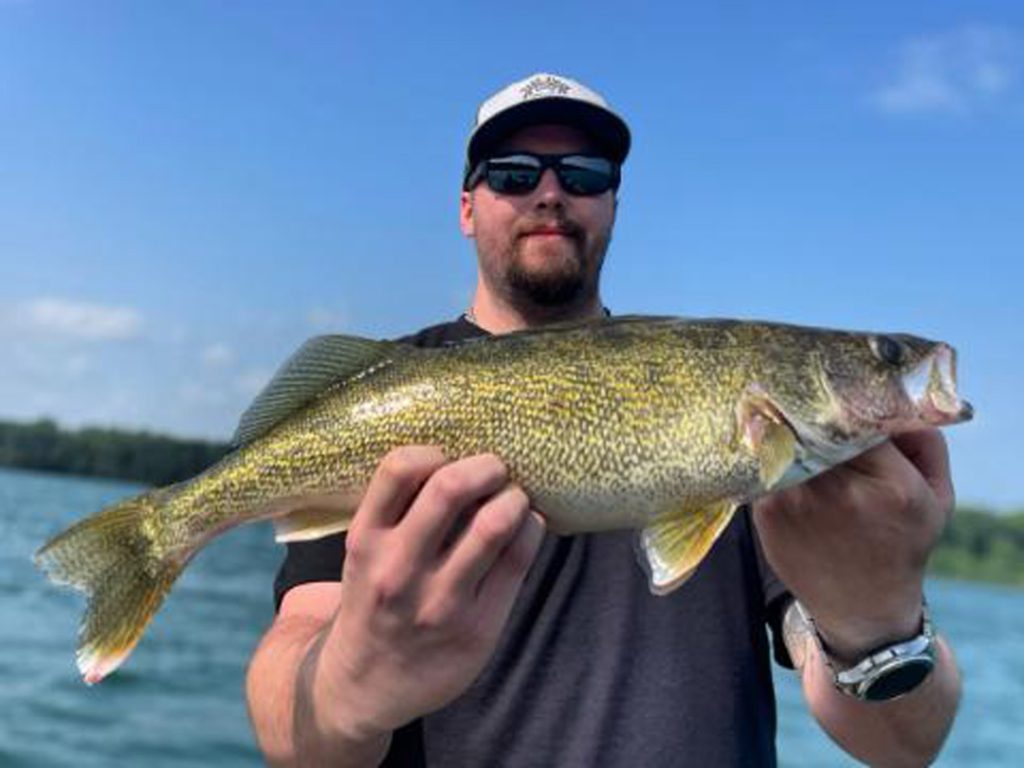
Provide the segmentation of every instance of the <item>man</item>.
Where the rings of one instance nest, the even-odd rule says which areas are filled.
[[[947,644],[931,632],[921,594],[925,563],[953,507],[944,439],[933,430],[897,438],[803,485],[769,496],[739,513],[691,580],[670,596],[653,597],[634,561],[631,532],[561,537],[545,535],[543,520],[494,455],[448,461],[435,447],[406,447],[386,456],[366,492],[348,535],[291,546],[278,580],[279,613],[251,662],[247,694],[258,739],[270,762],[281,765],[595,766],[774,765],[775,715],[765,623],[773,629],[778,659],[795,662],[811,712],[840,745],[866,763],[921,766],[937,753],[951,724],[959,693],[959,677]],[[479,269],[475,296],[465,317],[410,338],[423,346],[603,314],[598,279],[615,218],[619,168],[629,152],[628,127],[596,93],[567,78],[541,74],[509,86],[481,105],[469,144],[460,216],[463,233],[476,241]]]

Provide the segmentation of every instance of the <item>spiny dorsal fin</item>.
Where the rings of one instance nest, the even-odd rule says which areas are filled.
[[[286,361],[243,414],[233,438],[235,446],[243,446],[264,435],[288,416],[303,407],[332,385],[365,373],[374,368],[390,363],[407,346],[397,343],[336,334],[313,337],[308,340]]]

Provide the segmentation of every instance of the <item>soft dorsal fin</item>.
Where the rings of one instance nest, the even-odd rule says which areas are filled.
[[[243,414],[233,437],[235,446],[243,446],[262,436],[287,417],[314,399],[332,385],[391,362],[398,351],[406,347],[398,343],[373,340],[359,337],[334,334],[310,338],[284,363]]]

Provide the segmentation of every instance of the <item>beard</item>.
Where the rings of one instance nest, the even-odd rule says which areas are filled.
[[[547,244],[530,243],[526,240],[519,240],[513,244],[511,258],[506,262],[505,281],[510,294],[524,300],[537,307],[547,309],[572,306],[583,301],[596,291],[598,279],[610,237],[609,231],[603,233],[589,242],[582,230],[574,229],[570,243],[560,243],[548,253],[543,253]],[[524,254],[525,247],[541,247],[541,254]]]
[[[575,253],[571,260],[567,260],[557,268],[540,271],[527,268],[520,259],[513,260],[507,271],[506,280],[512,293],[526,298],[534,305],[547,308],[574,303],[583,293],[587,283],[584,266]]]

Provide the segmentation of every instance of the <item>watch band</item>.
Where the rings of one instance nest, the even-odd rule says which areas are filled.
[[[864,701],[889,701],[909,693],[918,687],[931,673],[935,665],[935,632],[926,601],[922,606],[922,626],[920,634],[912,638],[876,649],[851,666],[839,669],[829,653],[812,617],[798,600],[794,600],[793,607],[808,627],[822,657],[832,673],[834,687],[843,693]]]

